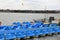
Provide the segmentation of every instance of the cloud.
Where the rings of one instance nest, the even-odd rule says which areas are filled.
[[[58,0],[0,0],[0,9],[14,9],[18,10],[16,9],[23,10],[46,10],[44,9],[51,10],[60,10],[60,1]]]

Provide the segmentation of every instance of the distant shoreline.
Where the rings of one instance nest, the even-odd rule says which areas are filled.
[[[60,10],[7,10],[9,9],[5,10],[1,9],[3,10],[0,10],[0,12],[6,12],[17,13],[60,13]]]

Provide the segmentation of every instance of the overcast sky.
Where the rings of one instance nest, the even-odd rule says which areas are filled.
[[[60,0],[0,0],[0,9],[15,9],[18,10],[16,9],[23,10],[60,10]]]

